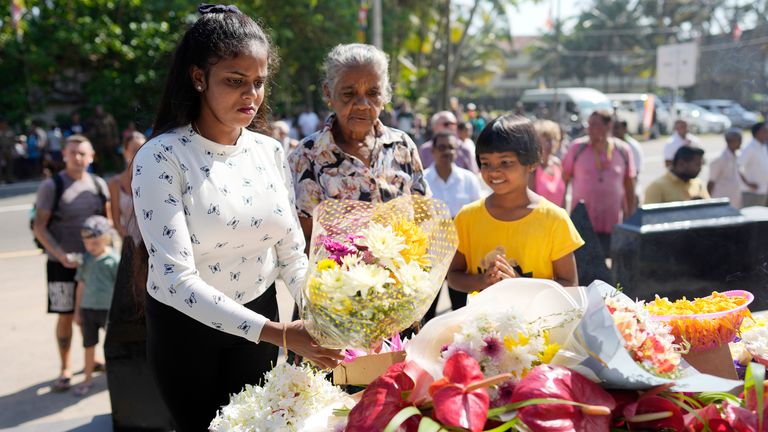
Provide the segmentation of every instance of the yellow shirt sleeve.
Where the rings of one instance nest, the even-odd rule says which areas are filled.
[[[552,251],[550,259],[553,262],[573,252],[585,243],[581,237],[567,213],[564,210],[561,215],[558,211],[560,217],[554,224],[552,240]]]

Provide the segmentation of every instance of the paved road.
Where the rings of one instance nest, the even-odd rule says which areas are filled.
[[[0,432],[11,431],[111,431],[111,411],[105,376],[97,376],[95,391],[86,398],[78,398],[70,393],[50,393],[49,386],[59,370],[53,335],[55,317],[45,313],[46,304],[44,284],[44,258],[35,248],[28,227],[28,214],[33,201],[36,182],[0,186],[0,276],[3,298],[0,304],[0,367]],[[640,179],[641,188],[664,173],[662,152],[663,141],[644,142],[645,159]],[[706,136],[702,138],[708,161],[712,159],[724,148],[722,138],[714,136]],[[76,334],[74,341],[73,362],[74,370],[81,370],[84,362],[80,336]],[[281,311],[283,316],[290,314],[291,301],[285,290],[280,290]],[[448,306],[444,292],[437,310],[443,310]],[[701,177],[707,179],[706,167]],[[75,377],[75,384],[81,379],[79,375]]]

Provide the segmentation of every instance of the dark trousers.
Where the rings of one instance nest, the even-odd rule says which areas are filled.
[[[148,361],[153,372],[161,395],[168,407],[178,432],[196,431],[207,431],[218,409],[229,402],[229,395],[240,392],[246,384],[257,384],[261,382],[264,373],[272,368],[277,359],[278,347],[266,342],[256,344],[241,337],[229,334],[205,325],[175,309],[160,302],[148,295],[146,304],[147,340]],[[244,306],[272,320],[278,321],[278,309],[276,291],[274,283],[264,294]]]
[[[611,258],[611,252],[610,248],[611,244],[611,233],[596,233],[598,239],[602,250],[606,258]]]

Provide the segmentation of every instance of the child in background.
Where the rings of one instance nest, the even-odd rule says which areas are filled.
[[[119,257],[110,247],[112,236],[112,227],[108,219],[102,216],[97,215],[87,218],[82,227],[81,234],[86,251],[83,257],[83,264],[78,267],[75,279],[77,283],[75,313],[74,320],[81,328],[85,353],[85,380],[73,390],[77,396],[85,396],[93,387],[92,376],[95,370],[104,368],[103,363],[97,363],[95,356],[95,348],[98,342],[99,328],[106,328],[107,316],[110,306],[119,263]]]
[[[558,153],[561,139],[560,128],[558,124],[549,120],[538,120],[533,124],[536,131],[541,153],[541,159],[539,164],[536,168],[531,182],[532,190],[553,203],[561,207],[565,207],[565,202],[566,186],[562,174],[563,169],[560,159],[554,155]]]
[[[465,206],[457,215],[455,221],[459,239],[458,250],[448,270],[448,284],[455,289],[467,292],[480,291],[506,278],[527,277],[553,279],[564,286],[578,286],[577,268],[573,252],[584,244],[565,210],[530,190],[528,186],[529,178],[540,162],[540,149],[533,124],[526,117],[511,115],[497,118],[485,127],[476,140],[476,156],[482,178],[492,190],[492,194]]]

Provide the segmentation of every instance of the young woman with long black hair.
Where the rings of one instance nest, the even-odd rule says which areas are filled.
[[[187,32],[178,45],[154,124],[154,134],[134,158],[132,185],[135,211],[148,257],[147,295],[148,356],[162,393],[179,431],[206,430],[218,407],[227,403],[229,394],[240,391],[245,383],[257,383],[276,361],[278,346],[287,343],[288,349],[324,367],[333,367],[343,358],[340,351],[322,348],[313,341],[300,320],[280,325],[274,281],[282,278],[298,302],[307,269],[303,234],[297,218],[290,175],[281,143],[253,130],[266,130],[264,97],[266,84],[277,58],[264,31],[251,19],[232,6],[204,5],[199,8],[202,15]]]

